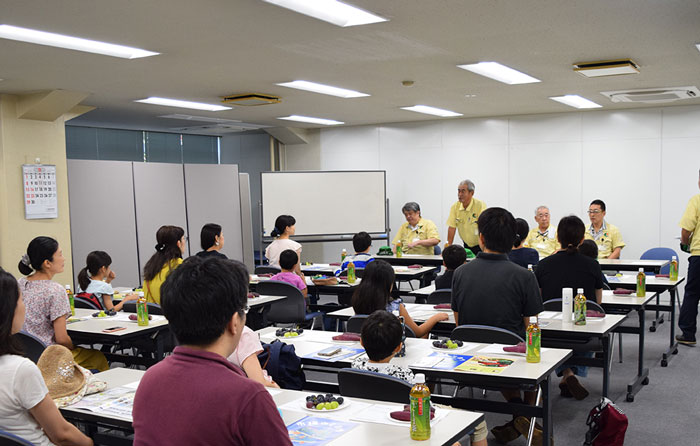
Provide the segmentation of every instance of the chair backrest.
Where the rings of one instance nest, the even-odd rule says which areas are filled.
[[[74,304],[75,308],[89,309],[94,310],[101,310],[103,309],[96,305],[92,302],[88,300],[78,296],[74,296]]]
[[[440,247],[439,244],[433,246],[433,254],[436,255],[440,255],[441,253],[442,252]]]
[[[525,340],[522,337],[508,330],[497,327],[482,325],[460,325],[452,331],[450,338],[454,340],[461,340],[466,342],[485,343],[493,343],[509,345],[515,345]]]
[[[39,358],[43,352],[45,350],[46,346],[40,339],[33,335],[24,331],[21,331],[13,335],[22,345],[24,356],[31,360],[35,363],[38,363]]]
[[[677,259],[679,258],[677,253],[673,249],[664,247],[656,247],[648,250],[643,253],[640,258],[642,260],[671,260],[674,255]],[[668,274],[670,270],[670,265],[661,268],[660,273],[664,274]]]
[[[267,265],[260,265],[255,267],[254,273],[257,275],[258,274],[276,274],[281,272],[281,268]]]
[[[355,273],[357,278],[362,278],[364,273],[364,268],[356,268]],[[347,277],[347,269],[343,270],[337,275],[340,276]]]
[[[543,309],[546,311],[562,311],[562,299],[551,299],[543,302]],[[586,305],[586,309],[596,311],[605,314],[605,312],[601,305],[596,302],[591,300],[587,300]]]
[[[0,429],[0,446],[34,446],[34,444],[24,439],[6,431]]]
[[[340,390],[340,394],[344,396],[377,400],[398,403],[409,403],[409,394],[412,386],[404,380],[380,373],[355,369],[345,368],[338,371],[338,382]]]
[[[148,301],[147,306],[148,314],[157,315],[164,315],[163,311],[161,306],[155,303],[149,302]],[[134,301],[130,301],[123,304],[122,310],[127,313],[137,313],[137,303]]]
[[[346,323],[346,332],[355,333],[361,333],[361,328],[365,321],[368,317],[368,315],[357,315],[350,317]]]
[[[264,295],[285,296],[288,298],[277,301],[271,303],[270,308],[267,314],[267,318],[270,322],[277,323],[301,323],[305,322],[306,308],[306,303],[303,295],[297,287],[286,282],[273,280],[260,282],[256,285],[256,289],[259,294]]]
[[[427,304],[432,304],[451,303],[451,289],[441,289],[433,291],[427,298]]]

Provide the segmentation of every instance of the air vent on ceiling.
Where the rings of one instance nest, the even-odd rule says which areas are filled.
[[[272,104],[278,103],[281,101],[279,97],[268,95],[251,93],[249,94],[244,94],[232,95],[224,97],[222,101],[224,103],[237,105],[244,106],[254,106]]]
[[[574,64],[574,71],[586,77],[596,77],[631,74],[639,74],[639,67],[634,61],[627,59],[621,60],[604,61],[590,62],[583,62]]]
[[[614,102],[643,103],[666,103],[686,99],[691,99],[700,97],[700,90],[694,86],[689,86],[685,87],[678,87],[660,88],[620,91],[614,91],[600,92]]]

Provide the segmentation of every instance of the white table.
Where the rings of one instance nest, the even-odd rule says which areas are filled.
[[[443,265],[443,259],[441,255],[427,255],[407,254],[403,254],[401,258],[394,255],[375,255],[374,258],[384,260],[393,265],[407,265],[418,264],[428,266],[433,266],[438,267]]]
[[[424,339],[406,338],[406,357],[392,359],[392,363],[410,368],[416,372],[424,373],[430,378],[454,380],[469,386],[502,388],[533,389],[542,388],[542,406],[517,405],[517,410],[524,416],[532,416],[543,417],[543,429],[551,436],[552,431],[550,389],[550,376],[554,369],[565,362],[572,354],[572,350],[551,348],[542,350],[540,363],[527,363],[523,354],[497,353],[480,353],[480,350],[491,346],[487,344],[470,343],[457,354],[501,357],[514,360],[513,364],[505,368],[498,374],[483,372],[452,370],[443,370],[416,365],[422,359],[436,351],[432,346],[432,340]],[[284,342],[294,345],[297,355],[301,358],[303,365],[341,368],[350,366],[353,357],[333,362],[316,359],[309,356],[331,345],[339,346],[346,345],[353,347],[360,347],[360,343],[350,344],[333,343],[332,338],[339,332],[315,331],[306,330],[303,336],[292,338],[285,338]],[[511,413],[514,407],[512,403],[482,400],[482,398],[450,397],[445,399],[453,406],[472,410]],[[258,331],[262,341],[269,342],[275,339],[275,327],[269,327]]]
[[[74,317],[70,318],[67,327],[67,331],[74,344],[93,344],[120,345],[127,346],[135,341],[149,343],[153,343],[156,357],[153,359],[108,353],[104,355],[110,360],[135,364],[151,365],[162,359],[164,355],[166,333],[160,332],[169,332],[168,322],[164,316],[152,315],[153,319],[147,326],[139,326],[136,321],[127,320],[128,315],[133,313],[118,312],[116,316],[108,317],[91,317],[97,310],[76,308]],[[107,333],[103,330],[114,327],[126,327],[122,330]],[[84,319],[76,322],[70,322],[74,319]]]
[[[437,267],[431,266],[423,266],[420,268],[409,268],[406,266],[402,266],[392,265],[397,279],[402,281],[409,280],[417,280],[421,278],[426,274],[435,271]],[[302,265],[301,268],[302,272],[306,275],[322,274],[332,276],[340,266],[336,266],[328,264],[316,263],[309,265]],[[407,265],[419,264],[418,262],[407,263]]]
[[[287,296],[277,296],[265,295],[261,295],[254,298],[248,298],[248,305],[250,309],[257,307],[269,304],[276,301],[283,300],[287,298]]]
[[[638,271],[639,268],[643,268],[647,272],[653,272],[658,274],[662,268],[671,262],[668,260],[652,260],[630,259],[598,259],[599,264],[603,270],[630,271]]]
[[[444,408],[446,414],[443,418],[431,425],[431,437],[429,441],[415,442],[409,440],[409,426],[383,424],[353,419],[360,413],[351,406],[341,411],[322,413],[323,417],[359,423],[356,427],[329,443],[329,446],[354,446],[367,444],[380,445],[410,444],[435,445],[451,445],[472,430],[484,418],[482,413]],[[130,416],[108,416],[82,409],[77,409],[69,407],[61,409],[62,414],[70,421],[88,423],[92,434],[96,432],[98,426],[117,428],[128,434],[133,433],[132,420]],[[298,409],[288,407],[296,400],[302,399],[310,394],[319,392],[269,389],[273,399],[282,412],[284,423],[288,426],[305,417],[314,414],[303,409],[300,404]],[[121,369],[111,369],[96,376],[108,383],[108,389],[138,382],[145,372],[139,370]],[[398,411],[401,405],[371,400],[352,398],[352,402],[360,408],[369,408],[366,404],[375,405],[394,405]]]

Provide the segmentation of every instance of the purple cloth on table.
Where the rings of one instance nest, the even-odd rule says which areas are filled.
[[[447,303],[444,303],[440,304],[434,305],[433,309],[449,309],[451,308],[451,304]]]
[[[634,291],[620,288],[618,288],[613,291],[613,294],[618,295],[629,295],[633,293],[633,292]]]
[[[526,347],[524,343],[518,343],[517,345],[511,346],[504,346],[503,349],[504,352],[521,353],[526,353]]]

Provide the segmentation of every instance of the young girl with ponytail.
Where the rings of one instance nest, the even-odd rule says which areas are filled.
[[[159,228],[156,235],[157,243],[155,247],[156,251],[148,261],[144,268],[144,289],[146,300],[160,305],[160,300],[161,296],[160,291],[161,286],[169,274],[173,270],[183,262],[182,256],[186,248],[186,241],[184,229],[182,227],[166,225]]]
[[[72,351],[75,362],[87,369],[103,371],[109,368],[106,358],[101,352],[74,346],[66,328],[67,320],[71,315],[70,305],[64,287],[52,280],[55,275],[64,271],[65,259],[57,241],[53,238],[40,236],[31,241],[18,266],[20,272],[26,276],[17,281],[26,306],[26,317],[23,329],[38,338],[46,345],[61,344]]]
[[[294,217],[290,215],[280,215],[275,222],[275,226],[270,235],[277,238],[265,249],[265,256],[268,260],[271,266],[280,267],[279,262],[280,254],[284,251],[290,249],[296,252],[300,260],[301,258],[302,245],[297,242],[290,239],[290,236],[295,235],[295,225],[296,221]],[[296,266],[295,272],[300,272],[300,267]]]
[[[134,301],[138,299],[136,295],[132,293],[124,297],[120,303],[114,305],[112,299],[114,291],[111,285],[112,280],[117,277],[111,267],[112,260],[108,253],[101,251],[94,251],[88,254],[86,261],[86,266],[78,273],[79,290],[77,291],[94,295],[100,303],[103,310],[107,311],[111,310],[118,311],[122,309],[124,303],[130,301]]]

